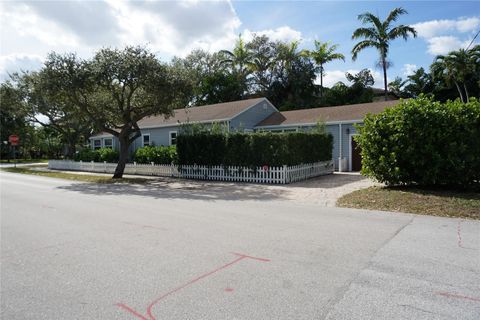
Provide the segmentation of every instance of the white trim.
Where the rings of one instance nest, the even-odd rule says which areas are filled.
[[[103,139],[101,138],[95,138],[93,139],[92,140],[92,149],[95,150],[96,150],[95,141],[100,141],[100,145],[99,148],[102,148],[103,146]]]
[[[265,129],[283,127],[300,127],[313,126],[317,125],[316,121],[315,123],[303,123],[283,124],[276,125],[258,126],[253,127],[256,129]],[[325,125],[349,124],[362,123],[363,123],[363,120],[344,120],[340,121],[333,121],[325,122]]]
[[[111,140],[111,146],[108,146],[112,148],[112,149],[114,148],[113,137],[104,137],[106,138],[102,138],[102,146],[104,149],[105,147],[106,149],[105,140]]]
[[[146,134],[142,134],[142,138],[141,142],[143,148],[144,147],[146,146],[144,141],[144,137],[147,136],[149,137],[148,141],[149,140],[148,146],[152,146],[151,145],[150,133],[144,133]]]
[[[159,125],[149,126],[142,126],[141,125],[140,130],[145,129],[152,129],[159,128],[172,127],[179,126],[187,124],[202,124],[207,123],[222,122],[226,122],[230,120],[229,118],[223,118],[221,119],[216,119],[199,121],[185,122],[179,122],[172,124]]]
[[[352,171],[352,160],[353,156],[352,151],[352,142],[353,136],[360,135],[357,133],[350,133],[349,136],[349,161],[348,159],[349,167],[349,171]]]
[[[169,145],[172,146],[172,139],[171,134],[174,133],[176,134],[175,138],[175,142],[178,136],[178,132],[176,131],[169,131]]]

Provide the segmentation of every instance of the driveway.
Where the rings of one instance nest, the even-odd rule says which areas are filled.
[[[188,191],[189,196],[200,199],[251,200],[267,200],[271,199],[292,201],[304,204],[306,203],[330,207],[334,207],[338,198],[353,191],[380,184],[373,181],[357,173],[341,173],[335,172],[334,174],[322,176],[304,181],[285,185],[274,185],[213,181],[206,181],[182,179],[159,177],[125,175],[125,177],[135,177],[150,178],[141,188],[130,188],[129,192],[135,193],[140,189],[142,194],[149,194],[155,197],[158,193],[182,196],[182,190]],[[97,173],[80,172],[70,171],[63,171],[70,173],[100,175]],[[104,184],[102,192],[110,192],[112,187]],[[57,171],[47,169],[43,166],[37,168],[38,170]],[[113,187],[117,192],[121,192],[119,187]],[[101,174],[105,176],[111,176],[111,174]],[[94,194],[98,190],[92,190]]]
[[[290,201],[276,189],[246,186],[234,195],[222,194],[220,185],[205,183],[202,191],[195,182],[192,189],[143,185],[104,185],[69,182],[62,180],[0,172],[1,190],[1,319],[8,319],[352,319],[478,319],[480,315],[480,222],[474,221],[327,207]]]

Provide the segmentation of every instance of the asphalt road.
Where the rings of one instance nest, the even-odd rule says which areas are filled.
[[[271,194],[264,200],[232,200],[227,196],[203,197],[201,191],[183,190],[168,193],[133,185],[95,185],[1,172],[1,319],[264,319],[480,319],[480,222],[463,220],[302,205],[277,199]]]

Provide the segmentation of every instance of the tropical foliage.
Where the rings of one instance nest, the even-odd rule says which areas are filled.
[[[480,101],[473,99],[469,102],[464,104],[460,100],[450,101],[444,104],[422,96],[416,99],[405,100],[396,107],[388,109],[380,114],[367,116],[364,121],[364,126],[359,127],[360,134],[357,139],[362,151],[362,173],[388,185],[409,185],[463,187],[480,187],[480,116]]]
[[[383,21],[376,15],[369,12],[364,13],[359,15],[358,18],[364,26],[357,29],[353,32],[352,39],[363,39],[354,46],[352,50],[352,59],[356,60],[359,53],[367,48],[373,48],[377,50],[379,54],[379,65],[383,68],[385,101],[388,97],[387,70],[389,64],[388,57],[390,42],[398,38],[408,39],[409,35],[416,37],[417,34],[414,28],[406,25],[402,25],[392,26],[392,23],[396,21],[400,15],[407,14],[406,10],[402,8],[394,8],[389,14],[387,18]]]

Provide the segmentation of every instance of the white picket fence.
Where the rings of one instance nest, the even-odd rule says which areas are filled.
[[[250,168],[238,166],[201,166],[193,165],[185,166],[150,164],[142,164],[132,163],[126,164],[124,174],[145,175],[182,178],[208,180],[261,183],[278,184],[285,184],[305,180],[314,177],[333,173],[333,161],[321,162],[291,166],[271,167],[266,166],[254,168]],[[117,165],[116,163],[96,162],[80,162],[60,160],[49,160],[48,169],[63,170],[81,171],[113,174]]]

